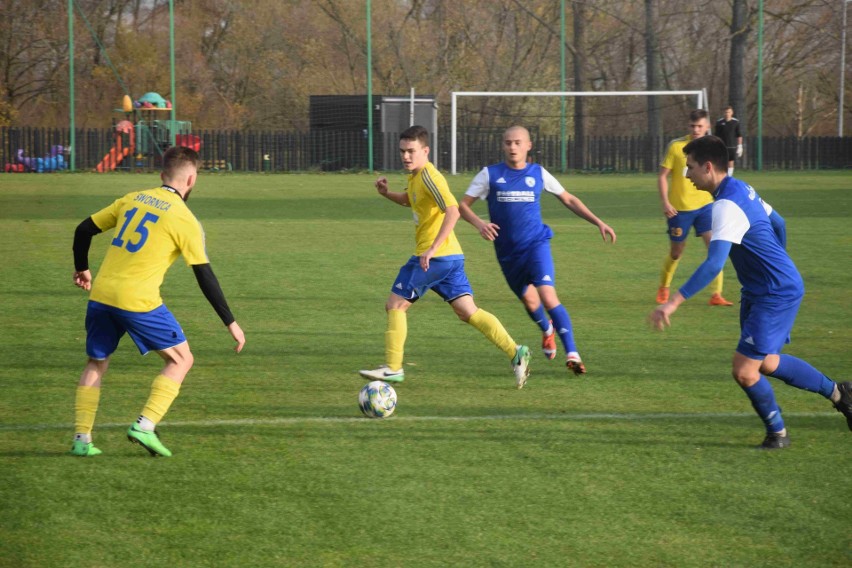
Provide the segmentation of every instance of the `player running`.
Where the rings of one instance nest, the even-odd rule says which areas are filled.
[[[745,392],[766,427],[766,436],[759,448],[780,449],[790,446],[790,439],[771,385],[764,375],[772,376],[794,387],[818,393],[831,401],[836,409],[845,416],[848,427],[852,431],[852,382],[836,383],[805,361],[780,352],[784,345],[790,342],[790,334],[804,294],[802,278],[778,237],[778,223],[773,224],[765,206],[753,188],[741,181],[726,175],[728,154],[724,141],[710,135],[694,140],[685,146],[687,175],[698,189],[709,193],[715,199],[712,208],[712,234],[707,257],[680,290],[650,315],[651,322],[660,330],[670,325],[670,317],[683,302],[707,286],[729,256],[742,285],[740,319],[741,334],[733,359],[733,377]]]
[[[549,172],[539,165],[526,163],[532,145],[528,129],[514,125],[505,131],[503,137],[504,162],[485,167],[473,179],[459,207],[461,216],[475,227],[484,239],[493,241],[498,261],[509,286],[524,305],[529,316],[542,330],[542,350],[549,360],[555,359],[557,352],[555,334],[559,336],[565,350],[567,368],[577,376],[587,372],[575,342],[571,319],[567,310],[557,296],[555,286],[555,270],[549,242],[554,232],[542,221],[540,201],[543,191],[553,194],[574,214],[597,226],[604,241],[616,242],[616,233],[588,209],[579,198],[567,192]],[[486,222],[473,212],[472,205],[479,199],[487,201],[490,221]]]
[[[450,191],[444,176],[429,161],[429,133],[423,126],[412,126],[400,134],[399,147],[402,165],[409,173],[407,186],[404,192],[389,192],[386,178],[380,176],[375,185],[380,195],[402,206],[411,207],[414,215],[416,247],[415,253],[401,269],[393,284],[385,307],[387,314],[387,329],[385,333],[385,364],[375,369],[359,371],[361,376],[373,380],[400,382],[404,381],[403,360],[404,345],[407,335],[407,310],[429,290],[433,290],[447,302],[461,320],[473,326],[507,355],[512,364],[518,389],[523,388],[529,374],[529,348],[515,343],[495,316],[477,307],[472,296],[473,292],[465,273],[463,252],[453,230],[459,216],[458,203]]]

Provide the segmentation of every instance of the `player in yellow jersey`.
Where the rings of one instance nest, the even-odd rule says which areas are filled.
[[[403,360],[404,345],[407,335],[407,310],[431,288],[448,303],[460,319],[476,328],[490,341],[507,355],[513,366],[517,388],[523,388],[529,374],[530,351],[527,346],[517,345],[496,317],[477,307],[472,297],[473,293],[464,269],[464,255],[453,230],[460,216],[457,200],[450,191],[444,176],[429,161],[429,133],[423,126],[412,126],[400,134],[399,148],[403,168],[409,172],[407,187],[404,192],[389,192],[386,178],[380,177],[375,184],[379,194],[402,206],[411,207],[414,215],[416,248],[415,253],[401,269],[393,284],[385,307],[388,319],[385,335],[385,364],[375,369],[359,371],[361,376],[373,380],[400,382],[404,381]]]
[[[685,248],[690,229],[694,227],[696,236],[700,236],[708,247],[711,237],[712,215],[712,196],[706,192],[698,190],[686,176],[686,160],[682,149],[692,140],[706,135],[710,127],[707,111],[700,108],[689,113],[690,133],[670,142],[659,171],[658,186],[663,212],[667,219],[670,248],[669,254],[665,258],[656,299],[658,304],[665,304],[669,298],[669,289],[678,264]],[[711,288],[712,294],[709,304],[715,306],[729,306],[733,304],[722,297],[723,273],[719,272],[712,282]],[[669,174],[672,180],[670,188],[668,181]]]
[[[92,431],[99,402],[101,382],[109,364],[109,359],[124,334],[128,333],[142,354],[154,350],[164,359],[165,366],[153,382],[149,398],[137,420],[127,431],[128,439],[143,446],[153,456],[171,456],[171,452],[161,443],[155,428],[177,396],[182,382],[193,364],[193,356],[180,326],[160,297],[160,289],[165,273],[180,254],[191,267],[202,291],[224,323],[236,343],[235,351],[240,353],[245,343],[244,333],[233,317],[207,257],[202,228],[186,204],[197,178],[198,154],[189,148],[171,147],[163,155],[162,186],[130,193],[81,222],[75,231],[73,247],[75,268],[73,279],[75,285],[91,292],[86,317],[86,348],[88,359],[77,387],[75,406],[75,436],[71,451],[72,455],[84,457],[103,453],[92,443]],[[112,229],[113,239],[94,282],[88,266],[88,252],[93,235]]]

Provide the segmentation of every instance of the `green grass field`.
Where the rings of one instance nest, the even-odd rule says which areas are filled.
[[[672,329],[657,334],[646,327],[667,242],[653,175],[570,176],[561,181],[619,233],[616,246],[603,245],[595,230],[549,198],[543,210],[553,229],[558,292],[568,308],[589,374],[581,379],[568,376],[561,359],[549,363],[539,355],[540,334],[503,282],[490,245],[464,223],[458,229],[478,304],[499,317],[516,340],[535,347],[528,387],[518,392],[503,355],[432,294],[410,310],[405,375],[395,417],[377,421],[359,417],[357,369],[383,362],[384,302],[395,274],[414,249],[411,213],[377,196],[368,175],[203,175],[190,203],[205,228],[210,259],[248,342],[242,355],[233,354],[229,336],[180,259],[162,286],[164,299],[185,329],[197,361],[160,431],[175,457],[156,460],[125,440],[124,429],[138,414],[161,364],[156,356],[141,357],[127,338],[116,353],[105,381],[94,439],[105,454],[88,460],[69,457],[75,385],[85,360],[83,320],[87,298],[71,284],[73,229],[79,221],[127,191],[156,185],[157,175],[44,174],[0,176],[0,289],[3,368],[0,377],[0,567],[34,567],[597,566],[849,566],[852,562],[852,504],[848,489],[852,460],[852,432],[822,397],[773,382],[794,444],[789,450],[767,453],[752,449],[763,437],[763,426],[730,376],[730,361],[738,336],[738,308],[708,308],[704,291],[675,314]],[[807,293],[788,352],[805,358],[837,380],[852,377],[850,287],[852,175],[846,173],[743,173],[743,177],[787,218],[790,253],[805,277]],[[705,256],[700,241],[692,239],[674,282],[681,284]],[[109,239],[101,235],[92,243],[92,267],[97,268]],[[739,298],[731,265],[726,266],[726,296]],[[449,178],[458,197],[472,176]]]

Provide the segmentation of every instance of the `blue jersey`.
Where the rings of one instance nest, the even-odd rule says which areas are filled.
[[[486,200],[488,204],[490,221],[499,227],[498,236],[494,242],[498,259],[511,257],[523,252],[536,243],[552,239],[553,231],[542,221],[540,201],[543,190],[557,195],[566,191],[556,179],[538,164],[527,164],[522,170],[514,169],[502,162],[485,168],[472,181],[466,195]]]
[[[753,188],[742,181],[728,176],[714,192],[712,235],[711,241],[726,241],[732,243],[729,256],[742,286],[743,297],[785,300],[800,298],[804,295],[803,281],[796,267],[778,238],[762,201]]]

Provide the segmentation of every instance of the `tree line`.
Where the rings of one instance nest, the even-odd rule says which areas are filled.
[[[449,121],[448,104],[451,91],[559,91],[563,79],[561,29],[565,28],[565,77],[567,90],[686,90],[707,88],[712,118],[719,116],[724,105],[731,103],[750,135],[754,132],[757,102],[758,0],[372,0],[371,37],[367,37],[366,0],[175,0],[176,96],[170,94],[168,0],[74,0],[76,121],[78,127],[109,127],[126,89],[132,99],[153,91],[175,100],[178,117],[202,128],[307,131],[310,94],[366,94],[368,49],[371,55],[372,92],[387,95],[430,94],[440,102],[442,123]],[[834,136],[837,132],[843,0],[765,0],[764,13],[763,134],[770,136]],[[67,126],[69,121],[68,0],[5,0],[0,6],[0,126]],[[670,113],[663,99],[641,101],[593,99],[571,101],[569,120],[574,135],[597,132],[655,133],[682,131],[690,102],[681,100]],[[508,99],[498,101],[480,100],[468,116],[469,126],[498,127],[513,118],[534,113],[538,100]],[[850,116],[850,96],[846,96],[846,117]]]

